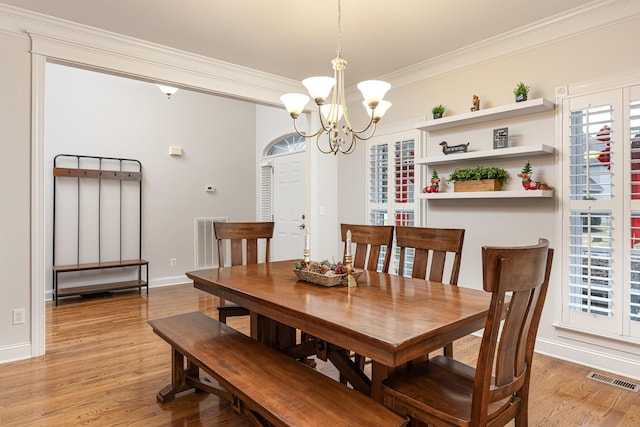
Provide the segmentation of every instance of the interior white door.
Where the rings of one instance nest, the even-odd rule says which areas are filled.
[[[272,261],[302,258],[304,246],[304,238],[306,226],[305,219],[305,152],[273,157],[273,174],[274,178],[273,211],[275,225],[274,236],[272,242]]]

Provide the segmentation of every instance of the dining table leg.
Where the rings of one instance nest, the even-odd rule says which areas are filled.
[[[382,386],[383,381],[388,377],[391,371],[391,368],[376,361],[372,361],[371,370],[371,396],[374,400],[378,402],[383,403],[384,397]]]
[[[252,339],[253,338],[273,348],[280,350],[291,347],[296,345],[296,329],[273,320],[269,318],[256,313],[252,313],[251,318],[251,325],[250,327]]]

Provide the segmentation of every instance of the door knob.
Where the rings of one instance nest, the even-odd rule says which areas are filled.
[[[299,225],[298,228],[302,230],[305,229],[305,224],[303,223]]]

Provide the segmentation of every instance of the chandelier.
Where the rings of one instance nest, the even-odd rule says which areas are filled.
[[[297,127],[297,119],[309,101],[309,96],[298,93],[287,93],[280,98],[294,121],[294,127],[297,133],[306,138],[316,137],[316,143],[319,150],[325,154],[340,152],[346,154],[352,153],[355,149],[357,140],[368,140],[374,135],[377,123],[392,104],[382,99],[391,86],[388,82],[376,80],[361,81],[357,86],[361,92],[364,99],[363,104],[369,115],[369,121],[363,129],[356,130],[352,124],[347,111],[344,83],[344,72],[347,62],[341,55],[341,6],[338,0],[338,28],[337,57],[332,62],[335,77],[322,76],[310,77],[301,81],[317,105],[320,127],[316,132],[308,134],[301,132]],[[319,141],[324,134],[328,135],[328,145]],[[345,122],[340,126],[342,117]],[[330,96],[330,102],[326,103]]]

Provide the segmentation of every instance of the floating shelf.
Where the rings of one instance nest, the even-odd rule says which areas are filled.
[[[554,147],[542,144],[532,145],[497,149],[457,153],[446,155],[434,156],[416,159],[414,164],[423,164],[428,165],[450,163],[476,159],[489,158],[506,158],[545,155],[552,154],[555,152]]]
[[[415,128],[426,131],[433,131],[464,126],[496,120],[554,110],[555,106],[554,102],[541,98],[525,101],[487,109],[421,122],[416,124]]]
[[[485,199],[508,198],[548,198],[553,197],[553,190],[530,190],[528,191],[523,189],[518,191],[497,191],[475,192],[450,192],[428,193],[421,193],[416,197],[419,199],[438,200],[449,199]]]

